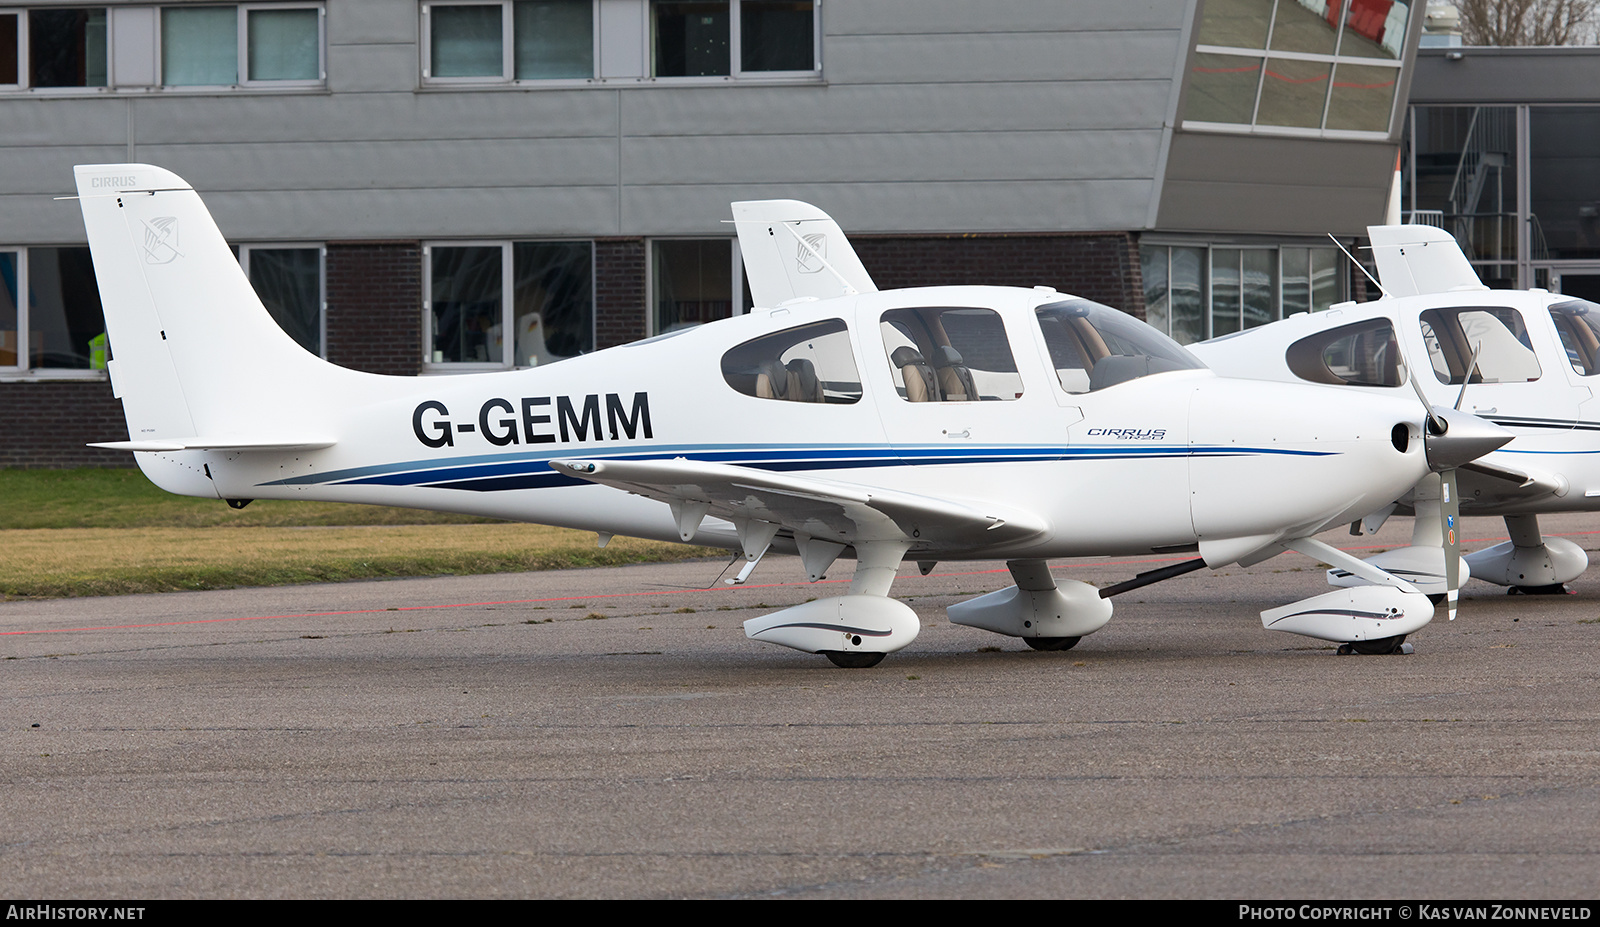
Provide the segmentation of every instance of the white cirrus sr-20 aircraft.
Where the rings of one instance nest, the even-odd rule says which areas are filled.
[[[1600,305],[1543,290],[1493,291],[1483,286],[1454,238],[1444,229],[1418,225],[1370,226],[1368,232],[1384,298],[1362,304],[1344,303],[1320,313],[1300,315],[1193,346],[1192,350],[1218,373],[1293,383],[1329,383],[1354,394],[1424,392],[1428,401],[1468,411],[1505,428],[1516,437],[1500,449],[1460,468],[1459,504],[1464,514],[1503,516],[1512,539],[1461,558],[1473,577],[1528,593],[1559,592],[1588,567],[1587,553],[1568,538],[1541,536],[1539,514],[1600,510],[1600,327]],[[1352,530],[1371,534],[1396,509],[1417,513],[1411,544],[1370,557],[1367,562],[1409,579],[1430,595],[1445,591],[1447,566],[1437,513],[1443,493],[1439,479],[1428,477]],[[1335,565],[1328,580],[1337,585],[1356,585],[1367,580]]]
[[[752,564],[770,549],[798,553],[814,582],[841,556],[857,561],[849,591],[746,621],[748,637],[828,656],[838,666],[871,666],[916,638],[920,619],[888,594],[901,562],[1005,558],[1017,585],[949,608],[952,621],[1022,638],[1037,649],[1065,649],[1110,620],[1111,594],[1204,566],[1257,562],[1290,548],[1367,576],[1375,585],[1337,590],[1262,614],[1266,626],[1385,653],[1433,617],[1433,604],[1412,585],[1311,538],[1314,533],[1382,508],[1428,474],[1478,457],[1510,437],[1476,418],[1439,409],[1449,432],[1424,437],[1424,412],[1411,397],[1359,396],[1311,384],[1274,387],[1219,377],[1171,340],[1116,310],[1050,290],[967,286],[877,291],[836,225],[817,209],[786,200],[735,205],[757,302],[772,308],[531,369],[440,377],[383,377],[336,367],[299,348],[267,315],[198,195],[177,175],[145,164],[78,166],[76,181],[112,343],[111,386],[124,405],[131,440],[102,445],[128,449],[155,484],[175,493],[228,500],[317,499],[438,509],[733,549]],[[1105,589],[1052,577],[1048,558],[1186,552],[1197,557]]]

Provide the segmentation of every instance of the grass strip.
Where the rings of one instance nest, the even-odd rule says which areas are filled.
[[[507,524],[497,519],[405,508],[308,501],[258,500],[242,510],[234,510],[218,499],[203,499],[172,495],[155,486],[137,469],[106,469],[85,468],[72,470],[0,469],[0,530],[58,528],[203,527],[267,527],[443,524]]]
[[[500,523],[481,525],[433,525],[284,528],[276,527],[20,529],[0,532],[0,594],[6,598],[108,595],[326,582],[384,577],[493,573],[682,560],[723,554],[712,549],[618,537],[601,550],[592,533],[533,525]]]

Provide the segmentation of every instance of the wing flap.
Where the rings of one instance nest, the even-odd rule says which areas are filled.
[[[1560,475],[1545,473],[1526,468],[1507,465],[1498,460],[1490,460],[1487,456],[1460,466],[1460,490],[1464,498],[1482,498],[1485,494],[1498,501],[1532,499],[1564,491],[1569,483]]]
[[[679,458],[653,461],[553,460],[549,465],[566,475],[623,490],[675,506],[679,511],[690,505],[705,504],[707,514],[732,521],[753,519],[774,524],[812,537],[852,543],[872,541],[908,541],[916,547],[953,549],[1025,539],[1045,531],[1048,526],[1029,513],[970,508],[961,502],[810,477]]]

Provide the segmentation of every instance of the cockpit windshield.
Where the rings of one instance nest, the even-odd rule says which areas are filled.
[[[1147,325],[1117,310],[1083,299],[1071,299],[1038,306],[1036,315],[1061,386],[1069,393],[1079,394],[1094,391],[1153,374],[1184,369],[1204,369],[1205,365],[1176,342]]]
[[[1556,326],[1563,348],[1574,371],[1583,376],[1592,376],[1600,373],[1600,305],[1581,299],[1569,299],[1549,305],[1549,311]]]

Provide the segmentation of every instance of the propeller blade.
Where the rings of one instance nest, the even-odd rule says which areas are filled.
[[[1439,473],[1441,487],[1440,508],[1441,530],[1445,563],[1446,589],[1446,601],[1449,621],[1456,619],[1459,595],[1460,551],[1459,517],[1460,503],[1456,477],[1458,472],[1453,468]]]
[[[1481,340],[1473,349],[1470,362],[1462,383],[1454,409],[1458,411],[1461,409],[1467,387],[1476,368],[1482,348]]]
[[[1429,435],[1443,435],[1448,429],[1446,421],[1438,415],[1417,380],[1413,371],[1407,370],[1407,381],[1416,394],[1424,409],[1429,421],[1424,437],[1425,441]]]

